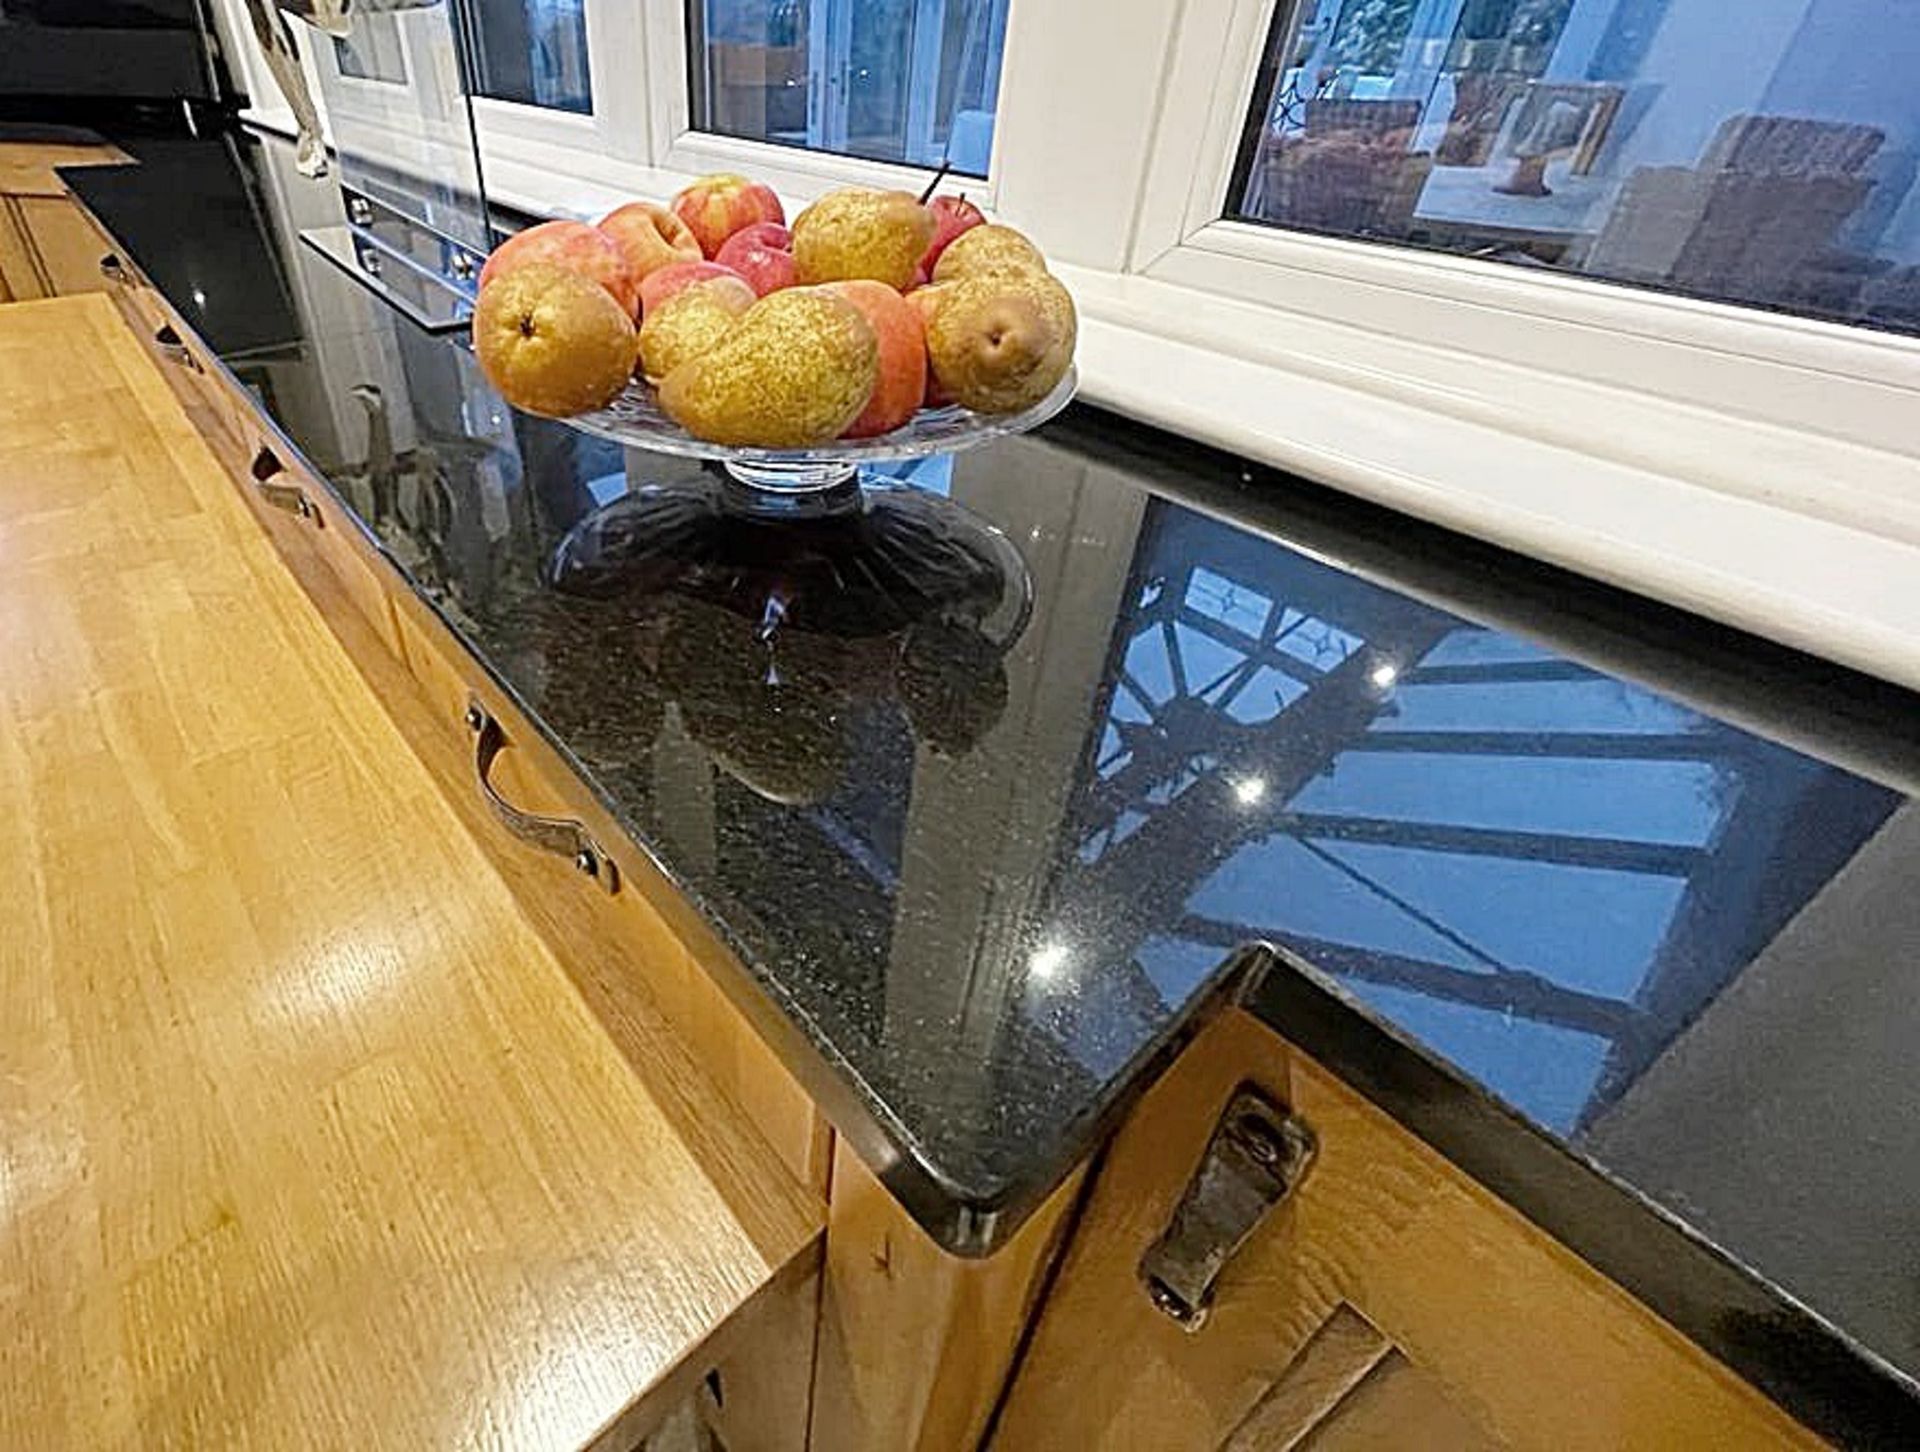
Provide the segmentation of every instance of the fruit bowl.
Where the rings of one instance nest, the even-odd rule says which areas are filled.
[[[791,450],[738,447],[701,440],[677,425],[659,408],[653,388],[636,378],[609,406],[563,419],[577,429],[639,450],[720,461],[733,479],[753,489],[783,495],[807,495],[833,490],[853,479],[862,464],[956,452],[1002,437],[1031,430],[1055,416],[1074,397],[1078,373],[1070,366],[1055,388],[1036,405],[1015,414],[981,414],[956,406],[920,409],[906,424],[885,434]]]

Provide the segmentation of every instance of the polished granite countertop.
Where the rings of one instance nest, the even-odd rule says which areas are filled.
[[[241,134],[193,142],[127,139],[140,166],[72,173],[68,181],[406,575],[728,944],[802,1049],[793,1065],[904,1204],[952,1249],[985,1253],[1082,1158],[1198,1017],[1232,993],[1813,1426],[1854,1445],[1920,1440],[1920,1084],[1908,1069],[1920,1030],[1920,827],[1915,698],[1852,674],[1082,407],[1032,435],[890,469],[849,514],[770,519],[701,465],[628,450],[504,406],[458,341],[418,331],[296,240],[297,229],[338,219],[332,185],[299,178],[286,145]]]

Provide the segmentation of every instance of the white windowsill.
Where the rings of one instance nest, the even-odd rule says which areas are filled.
[[[1136,418],[1882,677],[1920,689],[1920,548],[1899,538],[1748,497],[1652,465],[1662,428],[1682,434],[1668,457],[1687,459],[1692,429],[1718,433],[1715,475],[1771,475],[1779,442],[1762,430],[1725,428],[1724,422],[1641,398],[1640,437],[1609,431],[1604,454],[1463,417],[1437,392],[1427,407],[1409,400],[1405,380],[1382,378],[1378,391],[1328,381],[1315,373],[1169,336],[1151,327],[1151,318],[1191,320],[1209,299],[1167,284],[1059,267],[1083,311],[1079,362],[1083,398]],[[1801,467],[1824,455],[1831,468],[1888,467],[1887,458],[1848,444],[1799,437]],[[1588,398],[1576,385],[1561,385],[1567,412],[1617,420],[1610,390]],[[1903,464],[1920,498],[1920,465]],[[1742,432],[1752,443],[1733,453]]]
[[[1591,383],[1519,375],[1479,379],[1473,388],[1446,382],[1406,346],[1166,281],[1058,265],[1082,310],[1081,395],[1101,406],[1920,690],[1920,459]],[[637,196],[667,196],[690,177],[596,156],[564,176],[506,139],[488,146],[487,192],[496,201],[533,215],[590,215]],[[291,135],[291,117],[250,111],[245,119]]]

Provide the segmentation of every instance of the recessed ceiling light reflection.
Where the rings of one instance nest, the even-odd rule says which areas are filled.
[[[1234,784],[1233,791],[1236,800],[1243,805],[1250,806],[1257,804],[1266,796],[1267,784],[1263,777],[1246,777]]]
[[[1029,956],[1029,975],[1044,981],[1049,981],[1056,977],[1066,965],[1070,956],[1065,945],[1058,943],[1047,943],[1039,947]]]
[[[1397,682],[1399,674],[1398,667],[1391,663],[1382,663],[1373,668],[1369,676],[1370,681],[1377,689],[1386,690],[1390,688]]]

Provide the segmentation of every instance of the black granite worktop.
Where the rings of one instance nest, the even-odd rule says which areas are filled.
[[[128,142],[142,165],[71,173],[72,185],[410,579],[733,949],[798,1046],[793,1065],[908,1208],[955,1250],[986,1252],[1083,1157],[1196,1013],[1250,983],[1257,1012],[1814,1426],[1856,1444],[1919,1441],[1920,1189],[1920,994],[1909,984],[1920,937],[1920,756],[1910,695],[1080,406],[1034,435],[898,468],[857,514],[824,520],[757,519],[703,466],[623,449],[505,407],[459,343],[417,331],[292,238],[299,226],[336,219],[330,186],[297,177],[286,145],[244,137]]]

